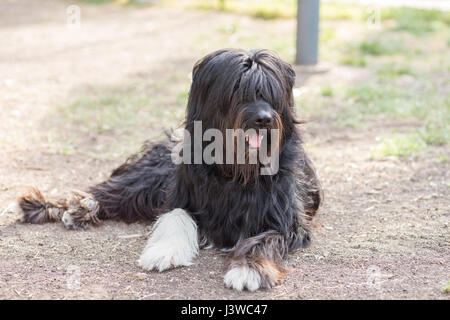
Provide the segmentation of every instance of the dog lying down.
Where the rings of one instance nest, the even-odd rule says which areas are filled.
[[[296,75],[291,66],[272,52],[265,50],[248,51],[232,49],[225,49],[211,53],[194,65],[182,138],[146,144],[141,153],[130,157],[126,162],[113,171],[109,179],[82,192],[76,192],[71,199],[57,202],[47,201],[37,188],[17,199],[25,223],[39,223],[61,221],[69,229],[82,229],[106,219],[119,219],[129,223],[142,220],[154,223],[150,237],[138,263],[143,269],[160,271],[193,264],[200,248],[215,247],[229,252],[226,259],[227,270],[224,277],[225,286],[236,290],[268,288],[278,285],[289,271],[283,263],[289,252],[309,246],[311,239],[310,223],[321,203],[322,191],[311,162],[302,147],[298,126],[301,122],[296,117],[292,91]]]

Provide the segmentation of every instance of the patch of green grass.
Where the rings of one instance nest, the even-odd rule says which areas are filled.
[[[352,99],[355,103],[355,108],[362,114],[372,115],[385,114],[400,118],[411,117],[420,120],[424,120],[426,124],[426,132],[429,132],[429,137],[423,139],[428,142],[433,144],[442,141],[448,141],[448,137],[450,118],[450,114],[449,99],[432,90],[421,89],[419,90],[410,90],[409,88],[396,86],[390,83],[384,83],[374,82],[355,85],[347,88],[344,95],[348,99]]]
[[[176,77],[176,75],[168,75],[167,79],[160,79],[157,83],[143,86],[139,83],[123,87],[97,87],[78,94],[70,104],[58,107],[55,114],[51,116],[52,122],[50,127],[52,131],[48,136],[48,144],[51,149],[60,154],[71,154],[75,151],[80,152],[79,146],[82,145],[85,153],[90,156],[103,159],[112,159],[118,156],[131,154],[137,150],[142,142],[148,139],[161,139],[165,129],[176,128],[184,117],[187,97],[187,92],[176,93],[175,87],[169,88],[174,82],[166,84],[167,80]],[[92,143],[92,136],[96,136],[98,143]],[[184,78],[177,81],[188,81]],[[164,84],[161,89],[160,82]]]
[[[297,14],[297,0],[291,0],[252,1],[232,0],[191,0],[188,6],[194,8],[204,10],[216,10],[240,14],[244,14],[258,18],[269,20],[270,19],[294,19]],[[361,20],[364,11],[364,7],[356,5],[329,3],[320,3],[320,18],[322,21],[327,20]]]
[[[149,108],[152,103],[151,99],[147,96],[130,92],[108,92],[97,92],[81,96],[75,101],[67,107],[60,107],[59,110],[62,116],[68,120],[79,124],[85,130],[94,130],[100,133],[115,129],[125,130],[130,128],[137,122],[139,112],[145,108]]]
[[[334,89],[330,86],[325,86],[320,88],[320,94],[323,96],[328,97],[332,97],[334,93],[333,90]]]
[[[354,100],[360,113],[365,114],[380,114],[384,113],[395,114],[399,111],[398,107],[399,99],[401,96],[401,92],[396,88],[389,86],[385,86],[375,83],[368,83],[357,86],[353,86],[347,89],[346,94],[347,97]]]
[[[377,76],[381,78],[396,78],[400,76],[405,75],[415,76],[415,73],[406,65],[399,65],[395,63],[389,63],[382,65],[377,71]]]
[[[340,52],[338,62],[342,64],[363,67],[367,66],[367,57],[372,56],[376,57],[383,56],[389,56],[403,54],[407,51],[406,50],[402,40],[387,34],[381,33],[359,42],[355,42],[345,43],[336,49]]]
[[[448,12],[437,10],[429,10],[404,7],[395,8],[385,8],[381,9],[381,20],[395,20],[395,25],[392,30],[401,31],[407,31],[419,36],[435,30],[439,28],[439,25],[450,26],[450,13]]]
[[[360,110],[353,108],[344,108],[340,102],[342,98],[342,88],[339,86],[332,86],[327,85],[317,88],[310,88],[305,90],[299,95],[295,97],[295,102],[300,118],[308,120],[327,119],[338,127],[346,127],[357,128],[361,127],[363,119],[363,114],[358,111]]]
[[[189,2],[188,7],[204,10],[217,10],[226,12],[230,12],[238,14],[244,14],[263,19],[294,18],[296,15],[296,1],[294,0],[259,1],[254,1],[250,3],[248,1],[232,0],[226,0],[222,1],[216,0],[193,0]]]
[[[366,83],[361,85],[351,86],[347,91],[347,97],[352,98],[366,105],[370,104],[371,102],[386,98],[391,99],[398,96],[398,93],[391,87],[383,86],[376,83]]]
[[[449,157],[444,155],[440,155],[439,158],[439,162],[444,163],[446,163],[450,161]]]
[[[343,56],[339,59],[339,63],[346,65],[354,66],[359,67],[364,67],[367,65],[367,61],[366,60],[363,56],[357,55],[345,55],[347,56]]]
[[[336,125],[339,127],[360,128],[363,122],[364,118],[364,117],[361,113],[353,111],[344,110],[344,111],[339,112],[335,118],[334,123]]]
[[[450,293],[450,281],[449,281],[444,285],[443,290],[443,292],[446,293]]]
[[[252,11],[252,16],[263,19],[268,20],[280,18],[291,18],[292,12],[292,10],[283,8],[281,7],[258,7],[260,8],[255,8],[253,12]]]
[[[424,126],[419,132],[419,134],[424,141],[428,144],[441,145],[448,143],[450,140],[450,105],[449,100],[445,100],[439,104],[435,105],[428,115]]]
[[[382,83],[374,82],[372,83],[366,83],[349,87],[345,93],[346,97],[355,101],[355,106],[360,113],[368,115],[373,115],[386,114],[398,118],[412,117],[421,120],[430,118],[431,112],[440,112],[447,113],[448,111],[440,110],[445,108],[443,102],[439,100],[442,98],[436,95],[433,91],[429,92],[425,91],[412,91],[407,88],[399,87],[389,83]]]
[[[431,58],[432,51],[436,44],[430,39],[422,38],[428,42],[424,42],[417,39],[413,36],[390,31],[382,30],[365,33],[350,40],[339,36],[329,39],[325,37],[320,38],[321,52],[326,51],[326,59],[330,61],[334,61],[341,64],[359,67],[369,67],[375,69],[381,64],[395,64],[400,63],[403,67],[414,61],[419,59],[423,61],[423,56],[429,56],[431,61],[439,62]],[[445,33],[435,33],[436,38],[441,38]],[[363,28],[363,24],[355,24],[355,28]],[[395,70],[401,72],[407,70]]]
[[[413,117],[424,121],[424,125],[420,128],[409,134],[397,134],[384,137],[382,141],[373,151],[373,156],[378,157],[391,156],[406,157],[418,152],[425,150],[428,145],[444,145],[450,141],[450,104],[449,99],[444,99],[425,93],[419,94],[423,101],[419,102],[413,100],[418,98],[414,94],[408,97],[404,97],[404,92],[390,90],[362,90],[361,101],[365,102],[365,106],[362,111],[371,113],[376,112]],[[396,98],[400,103],[393,101],[390,108],[384,108],[381,106],[387,106],[390,98]]]
[[[359,51],[364,55],[371,55],[376,56],[387,55],[391,55],[401,53],[404,51],[402,43],[398,40],[393,42],[393,39],[388,39],[380,37],[376,38],[362,41],[358,46]]]
[[[407,157],[415,153],[424,151],[427,147],[426,143],[422,140],[420,136],[416,134],[397,134],[395,135],[388,135],[382,138],[382,140],[372,151],[372,157],[376,158],[380,158],[388,156]]]
[[[367,61],[365,57],[358,48],[358,46],[353,43],[344,43],[334,49],[337,53],[337,62],[344,65],[348,65],[358,67],[364,67],[367,65]]]

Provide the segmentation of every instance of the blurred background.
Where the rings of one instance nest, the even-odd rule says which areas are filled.
[[[2,105],[11,119],[32,113],[45,118],[46,124],[30,136],[24,135],[24,122],[19,129],[14,123],[0,139],[2,146],[9,147],[32,143],[34,147],[43,143],[46,149],[66,154],[87,152],[97,157],[116,157],[136,150],[143,139],[158,135],[163,127],[175,126],[183,119],[189,86],[191,69],[195,61],[210,52],[224,47],[243,48],[265,48],[273,50],[290,63],[295,63],[297,0],[158,0],[86,0],[75,2],[60,0],[1,0],[1,43]],[[422,151],[431,145],[443,145],[449,140],[449,76],[450,16],[447,1],[321,1],[318,64],[315,68],[297,68],[298,79],[295,92],[301,118],[316,120],[312,127],[326,123],[328,130],[333,127],[364,130],[387,119],[398,124],[380,131],[379,142],[374,151],[374,156],[405,156]],[[413,2],[415,7],[385,7]],[[94,137],[95,143],[88,143]]]
[[[449,1],[440,0],[390,1],[320,1],[317,64],[296,65],[297,0],[79,0],[0,0],[0,145],[3,155],[0,159],[0,209],[31,185],[37,185],[46,193],[57,196],[72,188],[82,189],[107,177],[111,169],[140,148],[142,141],[160,139],[164,128],[176,128],[183,121],[193,64],[206,54],[223,47],[272,49],[294,66],[297,76],[294,92],[298,116],[311,122],[304,126],[306,148],[312,156],[325,189],[325,204],[317,221],[316,244],[305,268],[326,272],[325,278],[332,282],[337,274],[354,275],[354,265],[345,272],[348,259],[368,258],[361,270],[383,258],[396,278],[385,281],[394,297],[440,297],[449,290],[448,271],[443,270],[450,259],[448,223],[450,212],[450,149],[450,11]],[[355,292],[338,285],[327,291],[315,290],[312,284],[309,297],[333,294],[342,298]],[[328,273],[333,264],[316,265],[314,255],[335,261],[338,272]],[[0,225],[9,225],[17,216],[6,213],[0,216]],[[404,286],[420,287],[405,290],[397,283],[398,278]],[[422,257],[413,263],[409,259],[416,254]],[[410,277],[413,264],[417,266],[414,278]],[[28,243],[31,248],[36,243],[30,238]]]

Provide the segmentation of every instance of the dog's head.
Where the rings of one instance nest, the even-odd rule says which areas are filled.
[[[194,131],[194,122],[201,121],[203,133],[209,129],[218,129],[226,138],[228,129],[239,130],[243,132],[245,144],[245,158],[248,159],[249,152],[258,152],[262,145],[266,146],[269,150],[279,150],[284,142],[291,136],[296,124],[292,91],[295,79],[295,72],[289,64],[283,61],[275,54],[267,50],[256,50],[248,51],[233,49],[225,49],[211,53],[196,63],[193,70],[193,77],[188,100],[186,123],[186,128],[192,135]],[[260,164],[236,164],[231,165],[227,164],[220,166],[223,173],[243,182],[247,183],[257,176]],[[277,138],[274,140],[271,130],[277,130]]]

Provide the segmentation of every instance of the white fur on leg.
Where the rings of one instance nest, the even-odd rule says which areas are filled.
[[[75,225],[72,218],[71,213],[69,211],[65,211],[62,216],[61,220],[66,228],[70,230],[75,229]]]
[[[241,266],[236,266],[227,272],[224,278],[224,283],[226,287],[235,289],[236,290],[241,291],[244,289],[251,291],[255,291],[261,287],[261,277],[259,273],[254,269],[246,265]]]
[[[197,230],[197,225],[190,215],[186,211],[177,208],[160,216],[153,227],[153,230],[145,248],[138,261],[139,265],[146,270],[156,270],[163,271],[173,267],[182,266],[188,266],[193,264],[193,259],[197,256],[199,249]]]

